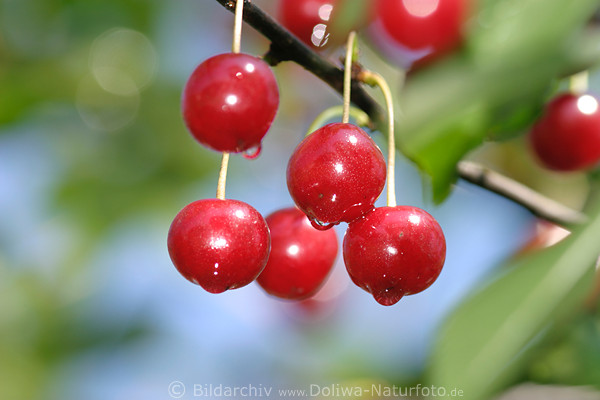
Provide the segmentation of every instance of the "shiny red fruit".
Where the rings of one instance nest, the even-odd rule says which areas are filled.
[[[533,126],[530,137],[532,147],[540,162],[547,168],[559,171],[573,171],[590,169],[598,165],[600,161],[600,99],[588,94],[581,95],[569,94],[562,94],[552,100],[546,107],[542,116]]]
[[[185,86],[182,99],[182,108],[184,120],[191,134],[203,145],[220,152],[240,152],[260,147],[261,141],[267,132],[276,114],[279,102],[279,94],[276,80],[269,66],[259,58],[245,54],[228,53],[215,56],[206,60],[195,69]]]
[[[375,44],[381,48],[384,53],[405,68],[409,68],[413,65],[418,66],[423,65],[457,47],[462,41],[462,29],[468,14],[468,0],[378,0],[376,11],[376,20],[371,31]]]
[[[352,221],[373,209],[373,204],[381,193],[385,184],[386,172],[386,165],[381,151],[371,138],[359,127],[346,123],[333,123],[324,126],[309,135],[296,148],[289,161],[287,171],[287,182],[289,191],[297,206],[315,223],[321,225],[335,224]]]
[[[318,50],[343,43],[351,30],[349,27],[344,31],[335,30],[334,20],[337,9],[338,0],[279,0],[279,19],[282,25],[306,44],[314,50]],[[359,22],[353,29],[358,29],[363,25],[369,22],[371,15],[365,15],[364,21]]]
[[[277,211],[267,217],[266,221],[269,227],[271,236],[271,251],[266,267],[257,279],[258,284],[268,293],[279,298],[298,300],[305,299],[313,295],[321,287],[333,266],[337,255],[338,247],[337,235],[334,230],[322,231],[313,228],[306,215],[296,208],[292,207]]]
[[[168,249],[173,264],[184,277],[211,293],[219,293],[244,286],[256,279],[266,265],[270,248],[270,238],[267,224],[259,212],[246,203],[235,200],[204,199],[190,203],[179,212],[172,223],[168,235]]]
[[[383,305],[388,306],[395,304],[404,296],[418,293],[429,287],[438,278],[445,261],[446,245],[444,235],[440,226],[430,214],[419,208],[407,206],[377,208],[366,216],[350,224],[345,235],[343,245],[343,256],[348,273],[355,284],[373,295],[376,301]]]

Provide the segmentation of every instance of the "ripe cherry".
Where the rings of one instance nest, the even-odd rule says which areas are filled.
[[[315,224],[326,227],[342,222],[351,222],[374,208],[373,204],[381,193],[385,184],[386,172],[385,160],[379,148],[369,136],[357,126],[346,123],[333,123],[324,126],[309,135],[296,148],[289,161],[287,171],[287,182],[289,191],[296,204]]]
[[[268,227],[260,213],[248,204],[235,200],[205,199],[190,203],[179,212],[172,223],[168,235],[168,248],[171,259],[178,271],[187,279],[211,293],[220,293],[230,289],[240,288],[252,282],[264,268],[267,262],[270,248],[270,239]]]
[[[349,224],[343,243],[343,256],[348,273],[355,284],[373,295],[376,301],[383,305],[389,306],[398,302],[403,296],[418,293],[430,286],[438,277],[444,264],[446,249],[445,239],[441,227],[431,215],[419,208],[408,206],[398,206],[394,207],[380,207],[363,217]]]
[[[182,107],[184,120],[192,135],[202,144],[217,151],[224,152],[240,152],[252,149],[259,149],[262,139],[268,130],[276,114],[279,101],[279,94],[276,80],[269,66],[259,58],[242,53],[228,53],[215,56],[206,60],[195,69],[185,86],[182,99]]]
[[[313,228],[306,215],[296,208],[292,207],[274,212],[266,218],[271,233],[271,250],[266,267],[257,279],[258,284],[268,293],[279,298],[298,300],[305,299],[316,293],[333,267],[337,255],[338,247],[337,235],[334,230],[320,231]]]
[[[540,162],[549,169],[560,171],[573,171],[590,169],[596,166],[600,161],[600,114],[599,99],[589,94],[580,95],[570,94],[563,94],[554,98],[546,107],[542,116],[533,126],[530,137],[532,147]]]
[[[376,20],[371,29],[371,34],[376,46],[380,47],[384,54],[405,68],[409,69],[412,65],[421,66],[457,47],[462,42],[462,28],[468,12],[468,0],[378,0],[376,7]]]
[[[335,30],[334,22],[338,0],[280,0],[279,5],[279,19],[281,24],[306,44],[313,49],[322,49],[340,44],[346,39],[351,28],[347,26],[345,31]],[[364,24],[368,23],[371,15],[365,15],[364,21],[359,21],[353,30],[359,29]]]

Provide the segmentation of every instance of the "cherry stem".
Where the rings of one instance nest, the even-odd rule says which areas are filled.
[[[571,76],[569,80],[569,89],[572,93],[577,94],[582,94],[588,91],[589,85],[589,74],[587,70],[578,73]]]
[[[352,30],[349,34],[347,42],[346,54],[344,70],[343,93],[343,106],[342,123],[349,123],[351,91],[352,66],[354,51],[354,47],[356,32]]]
[[[244,0],[236,0],[235,7],[234,25],[232,47],[232,53],[239,53],[241,46],[241,38],[243,19],[243,14]],[[229,160],[229,153],[223,151],[221,165],[219,173],[217,185],[216,198],[221,200],[225,200],[225,195],[226,183]]]
[[[329,108],[320,113],[314,120],[309,127],[305,136],[309,135],[320,127],[324,125],[327,121],[331,120],[337,117],[343,116],[343,106],[337,105]],[[366,127],[371,125],[371,121],[367,113],[360,109],[355,107],[351,106],[349,110],[349,115],[355,120],[356,124],[361,127]]]
[[[388,144],[388,160],[387,183],[387,207],[396,207],[395,182],[395,156],[396,150],[395,145],[394,122],[394,118],[393,97],[389,86],[384,78],[379,74],[368,70],[364,70],[359,73],[358,79],[366,84],[370,86],[376,86],[380,88],[383,94],[386,104],[388,120],[387,128]]]
[[[239,53],[241,46],[241,36],[242,30],[243,14],[244,0],[236,0],[235,6],[234,29],[233,33],[232,52],[235,53]]]
[[[216,197],[221,200],[225,200],[225,191],[227,174],[229,159],[229,153],[223,151],[222,157],[221,166],[218,179]]]

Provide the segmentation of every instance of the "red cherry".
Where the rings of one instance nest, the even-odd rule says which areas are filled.
[[[239,152],[259,147],[275,116],[279,101],[279,94],[276,80],[269,66],[259,58],[245,54],[228,53],[215,56],[206,60],[195,69],[185,86],[182,99],[182,107],[184,120],[191,133],[201,144],[220,152]]]
[[[297,206],[314,222],[321,225],[352,221],[373,209],[373,204],[381,193],[385,184],[386,172],[385,160],[380,150],[371,138],[361,129],[355,125],[344,123],[333,123],[324,126],[312,133],[299,144],[290,158],[287,170],[287,182],[289,191]]]
[[[569,94],[562,94],[552,100],[546,107],[543,115],[533,126],[530,137],[533,150],[543,165],[550,169],[561,171],[573,171],[589,169],[595,167],[600,161],[600,110],[598,98],[588,94],[581,95]]]
[[[379,0],[376,9],[376,21],[371,31],[375,44],[380,47],[384,53],[407,69],[416,62],[416,66],[421,66],[457,47],[462,42],[462,28],[468,12],[468,0]]]
[[[271,236],[271,250],[266,267],[257,279],[258,284],[268,293],[279,298],[298,300],[305,299],[316,293],[333,267],[337,255],[338,247],[337,235],[334,230],[320,231],[313,228],[306,215],[296,208],[292,207],[277,211],[267,217],[266,221],[269,227]]]
[[[279,19],[281,24],[306,44],[313,49],[321,49],[343,43],[351,30],[358,30],[371,19],[371,15],[365,15],[364,21],[359,21],[353,28],[349,27],[344,27],[346,31],[332,31],[331,27],[335,27],[334,21],[337,8],[338,0],[280,0],[279,5]]]
[[[373,295],[376,301],[383,305],[388,306],[395,304],[404,296],[418,293],[429,287],[438,277],[444,264],[446,249],[445,239],[441,227],[431,215],[419,208],[407,206],[377,208],[362,218],[350,223],[344,238],[343,247],[343,256],[348,273],[355,284]]]
[[[190,203],[179,212],[172,223],[168,235],[168,248],[171,259],[178,270],[186,279],[201,286],[210,293],[220,293],[230,289],[240,288],[255,280],[267,263],[270,247],[270,239],[268,227],[260,213],[248,204],[235,200],[205,199]]]
[[[316,49],[324,48],[328,43],[330,34],[328,27],[334,6],[334,1],[330,0],[281,0],[279,7],[279,17],[281,24],[311,48]]]

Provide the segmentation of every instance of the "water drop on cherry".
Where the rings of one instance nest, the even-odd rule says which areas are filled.
[[[245,150],[242,154],[243,157],[250,160],[255,159],[261,154],[262,148],[262,144],[259,144],[259,145],[249,149]]]

